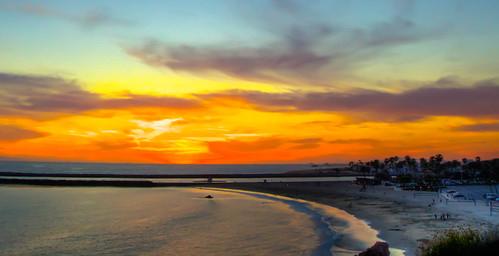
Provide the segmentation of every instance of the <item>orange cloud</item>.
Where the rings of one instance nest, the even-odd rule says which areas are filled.
[[[340,162],[399,154],[410,154],[417,157],[443,153],[451,157],[496,157],[499,151],[498,134],[494,131],[497,113],[495,108],[487,108],[496,104],[496,86],[483,84],[462,88],[454,87],[417,89],[399,93],[369,92],[334,93],[330,92],[300,93],[225,92],[190,95],[185,98],[148,95],[126,95],[122,98],[108,97],[84,90],[72,81],[52,77],[0,74],[0,122],[7,124],[0,127],[0,157],[70,161],[110,161],[172,163],[221,163],[304,162],[317,161]],[[397,116],[397,123],[378,116]],[[54,114],[58,118],[39,118],[40,114]],[[418,119],[402,118],[409,114],[418,114]],[[426,103],[423,99],[427,96],[436,102]],[[451,98],[439,101],[444,95]]]

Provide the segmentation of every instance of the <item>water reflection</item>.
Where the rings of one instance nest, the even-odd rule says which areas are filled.
[[[188,255],[309,255],[318,242],[311,221],[300,213],[288,208],[282,203],[256,199],[245,195],[225,192],[209,192],[214,195],[215,200],[203,199],[207,192],[197,189],[157,188],[152,189],[130,188],[90,188],[8,187],[0,187],[0,225],[3,229],[0,233],[0,255]]]

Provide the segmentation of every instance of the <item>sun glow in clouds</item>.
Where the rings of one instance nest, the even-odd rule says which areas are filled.
[[[141,141],[150,141],[164,133],[169,132],[178,132],[178,128],[172,128],[172,124],[178,121],[183,120],[183,118],[169,118],[165,119],[154,121],[132,120],[132,122],[137,124],[141,128],[137,129],[133,129],[130,136],[138,143],[140,144]]]
[[[8,159],[176,163],[344,162],[403,154],[419,157],[443,153],[450,158],[473,157],[493,158],[499,154],[499,50],[498,14],[499,2],[495,1],[456,3],[452,1],[364,1],[345,4],[340,1],[319,1],[313,4],[297,1],[244,1],[207,1],[201,9],[196,1],[143,2],[119,1],[119,8],[111,1],[80,1],[75,5],[64,2],[40,1],[35,4],[8,0],[0,5],[1,39],[0,68],[0,157]]]

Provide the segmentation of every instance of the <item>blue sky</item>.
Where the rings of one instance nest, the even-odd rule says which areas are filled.
[[[376,33],[389,33],[382,26],[410,21],[415,37],[408,42],[388,46],[381,56],[370,56],[361,67],[353,67],[355,79],[376,81],[412,79],[431,80],[443,76],[457,76],[476,80],[495,76],[499,55],[495,47],[499,42],[499,14],[499,1],[328,1],[206,1],[0,1],[2,48],[0,67],[7,70],[18,71],[28,68],[33,72],[44,72],[67,73],[80,77],[85,74],[78,68],[88,69],[94,64],[98,70],[105,64],[109,70],[118,62],[131,64],[134,60],[127,57],[122,48],[137,46],[147,40],[156,40],[171,45],[186,45],[200,47],[230,48],[243,46],[248,47],[258,47],[280,40],[280,31],[299,25],[305,30],[317,24],[326,24],[339,31],[328,43],[334,48],[353,43],[348,36],[360,29]],[[27,64],[23,59],[31,59]],[[403,73],[399,77],[395,73]]]
[[[326,1],[272,0],[94,1],[29,1],[0,0],[0,156],[27,157],[46,159],[158,162],[248,162],[334,160],[340,161],[405,152],[421,156],[446,152],[458,157],[480,154],[487,157],[497,156],[499,78],[499,1],[430,0]],[[148,134],[150,129],[157,129],[144,141],[130,140],[138,134]],[[266,154],[255,154],[255,150],[265,150]]]

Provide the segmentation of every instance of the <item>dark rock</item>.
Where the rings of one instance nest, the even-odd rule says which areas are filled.
[[[388,256],[390,255],[388,243],[379,241],[374,244],[374,245],[363,252],[357,255],[359,256]]]

